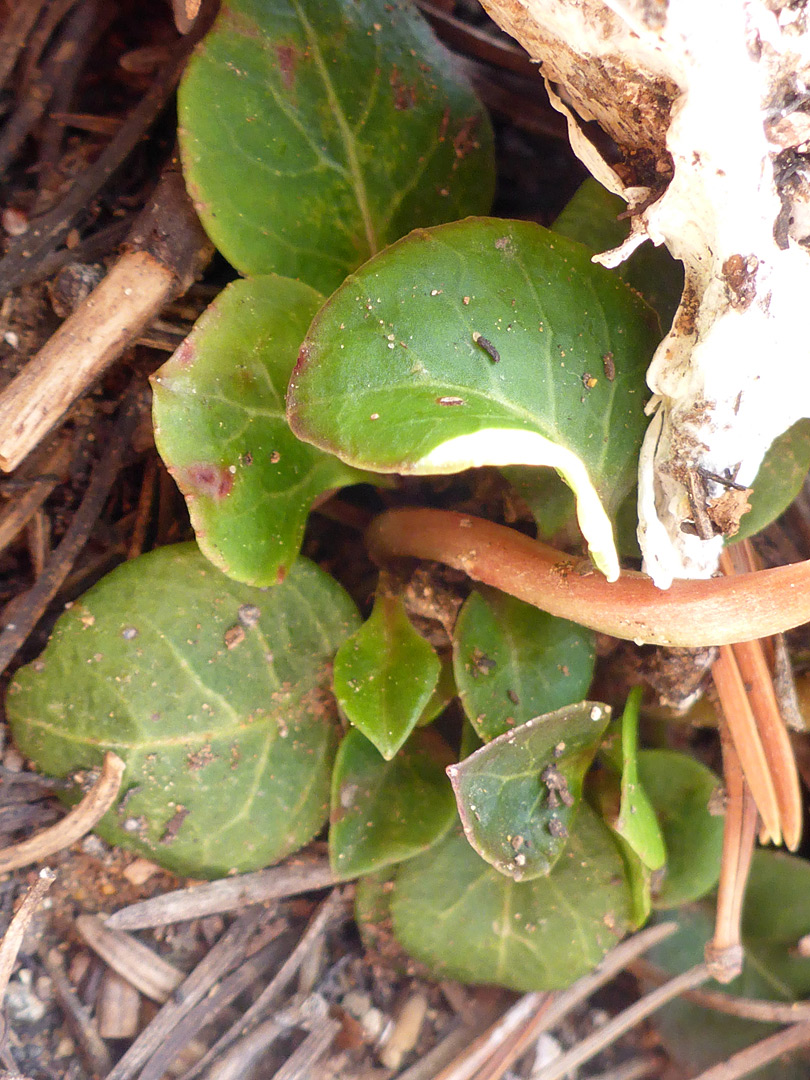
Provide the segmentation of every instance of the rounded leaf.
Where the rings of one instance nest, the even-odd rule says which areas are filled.
[[[412,228],[488,211],[494,188],[492,133],[487,116],[454,58],[436,40],[413,4],[394,0],[226,0],[214,26],[189,64],[179,90],[179,138],[187,184],[207,233],[229,261],[243,274],[277,273],[299,278],[327,293],[371,255]]]
[[[458,829],[424,854],[404,863],[397,872],[391,906],[395,936],[404,948],[439,978],[504,985],[520,992],[564,988],[589,971],[629,928],[630,902],[620,856],[607,828],[584,803],[568,846],[549,877],[518,883],[497,872],[474,852]]]
[[[590,631],[495,590],[473,590],[461,609],[453,633],[453,657],[456,682],[464,709],[480,737],[487,741],[537,716],[580,701],[587,695],[592,680],[595,661],[594,634]]]
[[[619,572],[610,518],[634,483],[639,448],[646,426],[644,373],[657,341],[656,318],[642,300],[610,272],[591,263],[588,249],[529,222],[470,219],[430,229],[418,229],[366,264],[337,291],[318,314],[303,345],[288,393],[288,416],[295,434],[354,465],[382,472],[442,475],[481,465],[547,465],[556,468],[577,494],[579,522],[597,564],[613,580]],[[604,367],[608,354],[612,365],[609,379]]]
[[[201,550],[218,568],[236,580],[261,586],[280,582],[298,554],[311,504],[328,490],[369,479],[332,456],[300,442],[289,430],[284,411],[284,395],[300,342],[323,297],[303,283],[271,276],[231,283],[212,303],[179,348],[152,378],[155,439],[159,451],[184,496]]]
[[[218,573],[192,543],[160,549],[117,567],[61,617],[43,656],[17,673],[7,698],[7,711],[17,745],[44,773],[62,778],[99,764],[106,750],[113,750],[127,763],[121,799],[97,829],[106,840],[135,850],[178,873],[211,877],[263,867],[299,848],[317,833],[327,818],[331,770],[338,738],[335,702],[330,690],[332,655],[359,621],[353,602],[333,579],[305,559],[296,562],[282,585],[266,591],[243,586]]]
[[[339,748],[332,779],[332,803],[329,840],[330,856],[335,873],[347,877],[360,876],[414,856],[432,845],[448,830],[456,818],[455,800],[444,769],[453,759],[451,750],[434,731],[418,731],[388,762],[359,730],[352,729],[347,733]]]
[[[672,750],[642,750],[638,756],[638,778],[654,810],[663,834],[666,851],[665,869],[654,890],[653,903],[657,908],[674,908],[701,898],[713,889],[719,878],[722,849],[723,815],[711,812],[710,805],[717,798],[721,787],[720,780],[707,766],[687,755]]]

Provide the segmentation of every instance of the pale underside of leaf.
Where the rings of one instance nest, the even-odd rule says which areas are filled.
[[[438,445],[416,462],[410,471],[421,473],[432,471],[453,473],[468,468],[487,465],[502,466],[517,465],[548,466],[556,469],[576,495],[578,521],[596,567],[611,581],[618,580],[620,569],[612,525],[582,460],[570,450],[535,432],[506,428],[484,428],[474,433],[457,436]]]

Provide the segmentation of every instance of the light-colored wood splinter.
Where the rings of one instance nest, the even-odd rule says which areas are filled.
[[[92,830],[114,803],[119,792],[125,767],[124,762],[116,755],[108,750],[98,779],[79,804],[70,811],[62,820],[31,838],[0,850],[0,874],[38,862],[68,847],[79,840]]]
[[[160,310],[175,289],[176,279],[172,271],[148,252],[136,251],[125,254],[93,292],[65,322],[0,395],[0,469],[12,471],[57,423],[74,401],[84,393]]]

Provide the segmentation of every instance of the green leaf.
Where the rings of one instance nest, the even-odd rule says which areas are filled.
[[[638,760],[639,779],[652,804],[663,834],[667,857],[665,872],[656,885],[653,900],[656,908],[674,908],[701,898],[714,888],[718,880],[722,850],[723,816],[709,812],[710,802],[717,799],[721,782],[710,769],[690,756],[670,750],[645,750],[640,752]]]
[[[160,549],[118,567],[83,596],[59,621],[41,658],[16,673],[6,704],[17,747],[46,774],[63,777],[99,764],[106,750],[114,750],[126,763],[122,798],[97,829],[107,841],[135,850],[178,873],[211,877],[263,867],[295,851],[319,831],[327,816],[332,765],[337,743],[336,706],[330,690],[332,656],[359,621],[353,602],[333,579],[305,559],[295,562],[283,584],[267,592],[236,583],[215,570],[192,543]]]
[[[752,486],[753,490],[749,500],[752,509],[741,518],[739,531],[732,537],[733,542],[755,535],[783,513],[798,494],[810,467],[810,419],[802,419],[775,440],[765,456]]]
[[[583,804],[569,844],[550,876],[523,883],[513,882],[481,860],[456,829],[431,850],[401,865],[397,872],[391,906],[395,936],[409,953],[428,966],[435,977],[504,985],[518,991],[564,988],[592,969],[625,932],[629,924],[629,896],[624,882],[621,859],[608,830],[587,805]]]
[[[458,693],[455,681],[451,653],[447,650],[439,653],[440,670],[437,683],[417,722],[418,727],[427,726],[437,719]]]
[[[437,41],[412,4],[397,0],[227,0],[214,27],[189,63],[179,91],[179,137],[186,181],[204,226],[216,246],[242,274],[276,273],[298,278],[328,293],[368,257],[413,228],[488,211],[494,188],[492,133],[487,116],[456,61]]]
[[[438,683],[441,665],[433,647],[413,628],[401,600],[397,596],[378,595],[370,618],[339,648],[334,665],[334,690],[340,706],[346,716],[377,748],[386,760],[390,760],[402,746],[418,722]]]
[[[589,177],[580,187],[552,225],[554,231],[583,243],[593,252],[602,252],[620,246],[631,231],[627,220],[618,218],[627,208],[623,198],[610,192],[595,180]],[[683,291],[684,277],[682,264],[671,256],[665,247],[646,242],[613,271],[641,294],[658,314],[663,329],[669,329],[679,305]]]
[[[467,715],[481,738],[487,741],[537,716],[580,701],[586,696],[592,679],[595,660],[594,635],[583,627],[552,616],[530,605],[494,590],[474,590],[463,605],[454,629],[454,671],[461,701]]]
[[[636,687],[630,692],[621,720],[621,750],[622,760],[619,811],[615,821],[608,822],[650,870],[658,870],[664,865],[667,855],[662,834],[652,806],[639,776],[638,765],[638,722],[642,691],[642,687]]]
[[[745,959],[742,975],[728,984],[712,986],[713,990],[734,995],[787,1002],[804,999],[810,994],[810,958],[799,955],[795,944],[810,931],[810,909],[806,900],[810,892],[810,865],[806,860],[771,851],[756,851],[747,888],[742,927]],[[656,1025],[672,1055],[694,1075],[775,1031],[774,1026],[713,1013],[681,1000],[667,1006],[657,1014]],[[678,916],[680,931],[650,952],[650,959],[674,975],[703,960],[703,948],[712,933],[714,911],[709,903],[682,908]],[[757,1080],[806,1080],[807,1062],[782,1060],[771,1068],[756,1073]]]
[[[644,925],[651,909],[651,871],[660,870],[666,860],[666,851],[660,827],[649,799],[639,779],[638,770],[638,723],[642,689],[636,686],[630,693],[618,727],[615,752],[602,752],[604,767],[592,778],[590,796],[596,803],[603,818],[615,834],[625,861],[625,868],[633,897],[636,926]]]
[[[597,564],[612,579],[619,575],[610,517],[634,483],[638,451],[646,427],[644,373],[658,338],[650,309],[610,272],[592,264],[585,248],[529,222],[471,219],[431,229],[419,229],[383,252],[350,277],[319,312],[304,343],[288,392],[288,416],[295,434],[361,468],[412,474],[446,474],[481,465],[547,464],[557,469],[577,494],[579,521]],[[605,376],[602,358],[610,352],[616,372],[612,381]]]
[[[500,872],[519,881],[549,874],[566,847],[580,802],[584,775],[591,763],[610,717],[610,707],[592,702],[582,702],[533,719],[494,740],[447,770],[453,785],[465,835],[478,854]]]
[[[159,451],[184,495],[201,550],[221,570],[238,581],[261,586],[278,583],[298,554],[310,505],[318,497],[335,488],[370,479],[334,457],[301,443],[289,430],[284,411],[284,395],[297,350],[322,296],[300,282],[272,276],[232,283],[205,312],[173,357],[153,376],[155,440]]]
[[[332,804],[329,840],[330,857],[335,872],[345,877],[362,876],[420,853],[439,840],[456,820],[455,800],[444,770],[453,759],[452,751],[434,731],[417,731],[390,761],[386,761],[359,730],[349,730],[339,748],[332,779]]]

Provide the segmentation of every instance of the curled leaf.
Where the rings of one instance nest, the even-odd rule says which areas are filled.
[[[472,219],[430,229],[418,229],[352,274],[318,314],[303,345],[288,393],[288,417],[295,434],[353,465],[381,472],[440,475],[486,464],[552,466],[576,492],[579,522],[595,561],[611,580],[619,574],[610,518],[634,483],[638,452],[645,428],[643,373],[656,342],[653,315],[640,299],[609,272],[592,264],[587,249],[528,222]],[[605,377],[602,357],[612,356],[613,379]]]
[[[560,857],[575,826],[575,820],[581,798],[584,775],[590,765],[610,717],[609,707],[587,701],[535,718],[498,737],[447,770],[454,789],[466,837],[480,856],[502,873],[519,881],[549,874]]]

